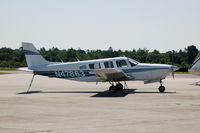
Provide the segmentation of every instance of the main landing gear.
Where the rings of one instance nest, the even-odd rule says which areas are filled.
[[[160,93],[164,93],[165,91],[165,87],[163,85],[162,80],[160,80],[160,87],[158,89]]]
[[[118,91],[122,91],[123,93],[123,85],[122,84],[118,82],[115,86],[112,82],[112,84],[109,89],[110,92],[112,93],[116,93]]]

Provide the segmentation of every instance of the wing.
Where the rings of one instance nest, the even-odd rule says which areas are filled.
[[[92,74],[93,72],[99,80],[103,82],[110,81],[123,81],[133,79],[129,76],[128,76],[121,70],[119,69],[110,68],[106,69],[98,69],[92,70]]]

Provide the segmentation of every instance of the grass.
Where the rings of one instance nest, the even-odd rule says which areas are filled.
[[[10,71],[15,71],[16,69],[16,68],[2,67],[0,67],[0,75],[6,74],[10,74],[12,72]]]
[[[12,71],[17,69],[15,68],[4,67],[0,67],[0,71]]]
[[[189,72],[175,72],[175,74],[192,74]]]
[[[0,75],[5,74],[10,74],[5,72],[0,72]]]

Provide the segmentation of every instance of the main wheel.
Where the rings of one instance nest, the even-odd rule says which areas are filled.
[[[116,86],[118,90],[123,90],[123,85],[121,83],[117,83]]]
[[[163,93],[164,91],[165,93],[165,87],[163,86],[161,86],[158,88],[159,92]]]
[[[109,91],[112,93],[116,93],[117,91],[117,87],[113,85],[111,87],[110,85]]]

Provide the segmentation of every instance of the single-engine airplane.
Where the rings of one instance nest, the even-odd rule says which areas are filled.
[[[163,85],[162,80],[165,79],[168,74],[172,73],[174,78],[174,71],[178,69],[175,65],[158,64],[154,64],[140,63],[130,58],[126,57],[120,57],[100,59],[83,61],[71,62],[50,62],[44,59],[32,44],[26,42],[22,42],[22,46],[24,51],[27,64],[28,68],[22,68],[19,70],[29,71],[33,72],[33,76],[31,82],[27,91],[28,92],[32,84],[35,75],[39,75],[51,77],[71,80],[89,82],[109,82],[111,85],[108,90],[112,93],[119,91],[123,91],[126,85],[126,81],[144,81],[144,84],[156,82],[160,82],[160,86],[158,89],[161,93],[165,91],[165,87]],[[124,86],[122,83],[119,82],[124,82]]]

